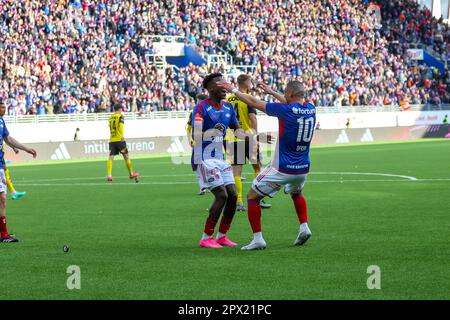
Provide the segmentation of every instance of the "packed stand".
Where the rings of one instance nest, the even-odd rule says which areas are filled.
[[[281,90],[287,79],[299,79],[304,81],[310,89],[310,99],[319,106],[364,105],[392,105],[449,103],[450,99],[448,91],[450,85],[449,72],[442,76],[425,66],[408,66],[407,61],[406,50],[395,51],[380,29],[381,25],[374,24],[367,13],[368,1],[355,0],[291,1],[217,1],[214,7],[206,5],[206,0],[182,1],[189,4],[193,11],[189,13],[191,32],[203,35],[197,42],[208,51],[217,44],[229,51],[234,58],[235,63],[245,65],[254,64],[258,66],[255,75],[260,76],[270,84]]]
[[[0,97],[6,99],[9,114],[39,114],[100,112],[111,111],[112,102],[121,101],[128,111],[144,113],[165,110],[184,110],[193,108],[196,94],[201,91],[201,79],[207,72],[216,71],[203,66],[190,65],[186,68],[158,70],[151,60],[154,40],[147,35],[182,36],[187,43],[208,54],[221,53],[219,47],[231,54],[238,65],[256,65],[255,76],[280,89],[288,79],[299,79],[305,82],[310,90],[309,97],[318,106],[365,105],[397,105],[429,103],[437,104],[450,102],[449,94],[450,76],[448,72],[442,76],[428,67],[408,65],[404,48],[394,47],[385,29],[373,25],[366,13],[368,2],[359,0],[283,1],[257,0],[253,1],[221,0],[214,2],[203,0],[158,1],[132,0],[121,1],[53,0],[46,3],[36,0],[0,1]],[[447,39],[442,30],[443,42],[435,41],[435,51],[448,53]],[[390,25],[394,25],[395,16],[403,14],[401,10],[389,17],[383,16]],[[415,16],[404,13],[406,21]],[[395,0],[385,2],[397,5]]]

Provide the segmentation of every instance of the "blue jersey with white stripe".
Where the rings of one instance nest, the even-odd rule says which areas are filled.
[[[315,127],[316,119],[316,109],[314,105],[310,103],[306,103],[302,104],[298,103],[289,104],[273,103],[266,104],[266,112],[269,116],[273,116],[279,118],[279,135],[276,147],[276,151],[272,166],[279,171],[283,173],[294,174],[309,173],[310,165],[310,160],[309,153]]]
[[[223,100],[219,106],[215,106],[209,98],[200,102],[193,110],[192,125],[193,135],[197,124],[198,125],[202,125],[203,138],[202,142],[194,146],[192,160],[193,164],[200,164],[201,160],[210,159],[215,159],[224,160],[223,142],[228,128],[229,127],[233,129],[238,125],[238,122],[234,108],[230,103]]]

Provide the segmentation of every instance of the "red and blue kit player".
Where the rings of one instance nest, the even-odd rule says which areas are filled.
[[[0,243],[8,243],[19,242],[16,238],[12,236],[8,233],[6,221],[6,194],[7,190],[5,174],[4,169],[5,162],[4,160],[3,143],[5,143],[9,146],[15,149],[22,150],[30,154],[35,158],[37,154],[35,150],[27,147],[22,144],[10,136],[3,117],[6,111],[6,107],[4,103],[0,99]]]
[[[224,246],[236,246],[237,244],[229,240],[227,233],[230,228],[236,210],[237,196],[232,168],[224,159],[224,138],[228,127],[237,130],[239,126],[233,106],[224,100],[226,96],[226,90],[217,86],[217,81],[223,81],[222,74],[216,73],[205,77],[203,81],[203,87],[208,91],[209,97],[197,104],[193,111],[192,124],[192,135],[194,142],[192,158],[192,165],[197,174],[197,178],[201,189],[207,189],[211,191],[215,198],[209,210],[209,215],[206,221],[203,234],[200,243],[200,247],[213,248],[220,248]],[[214,230],[222,212],[223,214],[220,223],[219,230],[215,239],[213,237]]]
[[[261,83],[261,87],[265,92],[273,96],[282,103],[268,103],[250,95],[241,92],[226,82],[220,82],[218,86],[236,94],[239,99],[261,111],[266,113],[270,116],[277,117],[279,121],[279,138],[277,142],[275,156],[271,164],[264,169],[253,182],[252,187],[247,196],[248,204],[248,217],[253,233],[253,239],[250,244],[242,248],[242,250],[266,249],[266,243],[262,235],[261,220],[261,211],[260,200],[267,196],[272,198],[284,185],[284,192],[291,195],[300,224],[299,231],[294,245],[303,245],[311,236],[311,232],[308,226],[307,206],[306,201],[302,193],[310,167],[310,160],[309,153],[314,131],[316,119],[316,110],[315,106],[305,101],[305,89],[300,81],[292,81],[287,84],[283,95],[279,94],[266,85]]]

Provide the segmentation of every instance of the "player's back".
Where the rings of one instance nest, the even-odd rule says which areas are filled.
[[[277,143],[275,157],[272,165],[281,172],[293,174],[306,173],[309,171],[310,163],[309,152],[315,126],[316,118],[316,107],[310,103],[301,104],[297,103],[289,104],[269,103],[266,107],[267,114],[271,116],[276,116],[279,120],[279,137]]]
[[[122,114],[118,114],[116,113],[112,115],[111,116],[109,120],[110,136],[110,141],[113,142],[121,141],[124,137],[124,133],[123,129],[124,119]]]

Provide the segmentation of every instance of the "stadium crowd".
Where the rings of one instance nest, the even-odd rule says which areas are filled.
[[[380,0],[384,26],[375,25],[367,14],[368,0],[336,0],[304,1],[280,0],[268,1],[218,0],[214,2],[206,0],[153,1],[135,0],[54,0],[43,2],[36,0],[5,0],[0,3],[0,97],[6,99],[9,114],[32,114],[98,112],[110,111],[111,101],[122,101],[128,111],[139,112],[191,109],[201,88],[201,77],[211,71],[211,67],[190,65],[186,68],[159,70],[151,61],[154,40],[147,35],[171,35],[185,37],[185,41],[208,54],[220,53],[218,47],[231,53],[236,64],[256,66],[254,76],[281,90],[287,79],[301,79],[309,89],[309,97],[317,106],[433,104],[449,103],[450,76],[448,70],[442,76],[437,70],[410,62],[405,54],[408,44],[418,39],[443,56],[449,53],[449,29],[440,22],[404,1],[392,0]]]
[[[390,42],[397,41],[401,44],[423,44],[442,60],[446,60],[450,59],[450,26],[443,21],[443,18],[437,19],[433,17],[431,12],[427,7],[421,8],[417,1],[407,0],[379,0],[378,2],[381,6],[381,10],[385,35]]]

